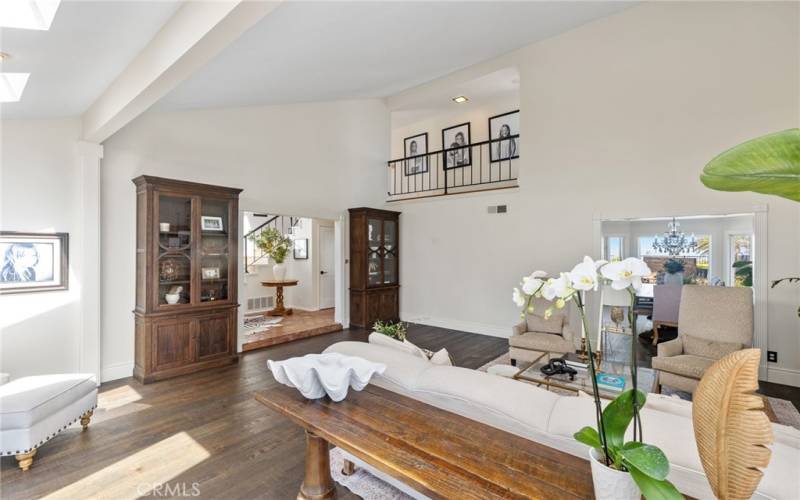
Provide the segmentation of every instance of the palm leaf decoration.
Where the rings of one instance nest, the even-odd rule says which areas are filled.
[[[779,196],[800,202],[800,129],[790,129],[750,140],[723,152],[706,165],[700,177],[702,183],[712,189],[724,191],[750,191]]]
[[[767,447],[773,440],[771,424],[763,410],[763,400],[753,392],[758,388],[758,372],[760,349],[745,349],[727,355],[713,365],[704,375],[694,396],[693,409],[694,432],[702,464],[715,496],[721,500],[750,498],[764,474],[758,469],[768,466],[771,451]]]

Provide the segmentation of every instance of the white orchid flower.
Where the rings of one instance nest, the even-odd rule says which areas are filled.
[[[593,290],[597,290],[598,286],[598,278],[597,269],[607,263],[601,260],[595,261],[586,255],[583,261],[575,266],[569,274],[571,278],[573,289],[584,291]]]
[[[518,288],[514,288],[513,291],[513,301],[517,307],[522,307],[526,304],[527,300],[527,299],[523,293]]]
[[[529,276],[523,278],[522,291],[527,295],[532,295],[536,293],[540,289],[544,282],[541,278],[547,276],[546,272],[539,270],[535,271]]]
[[[571,281],[570,277],[568,273],[561,273],[560,277],[555,279],[552,278],[546,281],[542,287],[541,291],[542,297],[549,301],[551,301],[557,297],[563,299],[569,296],[573,290],[570,285]]]
[[[603,266],[600,270],[604,278],[611,280],[611,287],[616,290],[622,290],[631,287],[636,291],[640,290],[642,283],[642,278],[651,274],[651,270],[643,260],[633,257],[629,257],[622,261],[609,263]]]

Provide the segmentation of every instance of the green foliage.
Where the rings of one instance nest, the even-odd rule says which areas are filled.
[[[753,276],[752,261],[739,261],[734,263],[733,263],[732,267],[735,269],[734,273],[736,277],[740,279],[742,286],[753,287]]]
[[[292,247],[292,239],[282,234],[278,229],[272,227],[268,227],[256,236],[251,236],[252,241],[277,264],[283,263]]]
[[[723,152],[706,165],[700,177],[702,183],[712,189],[724,191],[750,191],[783,197],[795,201],[800,201],[800,129],[790,129],[750,140]]]
[[[391,322],[376,321],[373,326],[374,331],[388,336],[397,340],[403,341],[406,338],[407,328],[406,324],[402,322],[391,323]]]
[[[679,273],[684,271],[685,267],[683,261],[678,259],[668,259],[663,266],[666,272],[670,274],[674,274]]]
[[[662,499],[678,499],[683,498],[676,488],[666,480],[669,470],[669,463],[663,452],[657,447],[635,441],[624,443],[625,433],[634,417],[634,391],[630,388],[618,396],[602,411],[602,419],[608,453],[609,466],[615,469],[629,472],[647,500]],[[594,448],[602,455],[605,453],[600,435],[594,428],[584,427],[572,436],[578,441]],[[640,409],[645,405],[646,393],[636,390],[635,406]]]

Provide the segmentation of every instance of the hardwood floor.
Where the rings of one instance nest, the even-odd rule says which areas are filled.
[[[59,499],[107,498],[117,500],[147,496],[192,496],[197,492],[200,498],[251,499],[295,499],[303,474],[304,436],[299,427],[253,400],[253,391],[267,389],[276,384],[266,367],[266,359],[280,359],[324,350],[330,344],[344,340],[366,341],[369,331],[351,329],[244,353],[238,365],[202,372],[143,386],[130,378],[103,384],[100,389],[100,400],[88,431],[81,433],[79,425],[74,425],[41,447],[30,470],[22,474],[13,457],[3,457],[0,466],[0,491],[4,499],[50,498]],[[447,347],[457,366],[476,368],[506,352],[508,340],[412,324],[409,329],[409,340],[424,348],[434,350]],[[768,384],[767,389],[777,397],[791,400],[798,406],[800,389]],[[340,499],[358,498],[339,487]]]
[[[276,325],[261,331],[257,331],[247,334],[243,348],[244,352],[289,342],[300,339],[334,332],[342,330],[342,325],[334,320],[334,308],[316,311],[307,311],[295,309],[293,314],[282,318],[281,322]],[[260,315],[249,315],[246,317],[266,316],[266,314]]]
[[[0,487],[3,499],[42,498],[72,499],[96,497],[119,499],[152,496],[189,496],[198,490],[201,498],[236,498],[295,499],[303,474],[304,436],[299,427],[253,400],[253,393],[276,384],[266,367],[266,361],[321,351],[329,345],[342,340],[366,340],[369,331],[352,329],[297,341],[243,354],[239,364],[142,386],[131,378],[103,384],[100,389],[100,404],[86,433],[75,424],[41,447],[31,469],[24,473],[19,470],[13,457],[3,457],[0,467]],[[502,354],[508,342],[503,339],[412,325],[408,338],[422,347],[435,350],[446,345],[457,365],[475,368]],[[339,498],[357,498],[342,487]]]

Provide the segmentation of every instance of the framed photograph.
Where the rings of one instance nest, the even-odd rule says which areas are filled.
[[[469,166],[471,165],[471,149],[468,144],[471,144],[470,131],[470,122],[459,124],[442,130],[442,149],[445,150],[444,156],[445,166],[446,169]]]
[[[405,161],[405,176],[420,174],[428,172],[428,157],[419,155],[426,155],[428,151],[428,132],[409,137],[404,139],[404,158],[410,158]]]
[[[224,231],[223,222],[222,217],[210,216],[201,216],[201,230],[206,231]]]
[[[490,162],[514,159],[519,157],[519,137],[514,137],[507,140],[501,140],[506,137],[518,136],[520,132],[519,121],[519,110],[517,110],[488,118],[489,120],[489,139],[496,142],[490,142]]]
[[[301,260],[308,259],[308,239],[307,238],[303,239],[295,239],[293,243],[293,257],[297,260]]]
[[[201,269],[202,279],[220,279],[220,269],[217,267],[203,267]]]
[[[0,236],[0,257],[2,261],[0,269],[0,294],[22,293],[61,290],[67,290],[69,269],[68,254],[69,241],[67,233],[30,233],[1,231]]]

